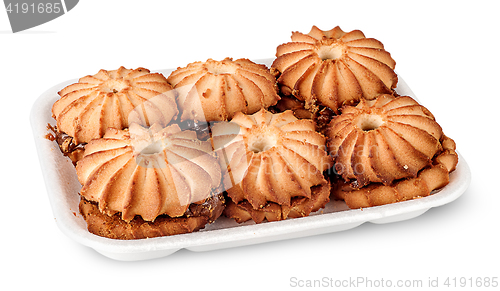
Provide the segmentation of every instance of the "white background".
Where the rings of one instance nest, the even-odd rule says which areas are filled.
[[[498,146],[500,54],[498,6],[494,1],[304,1],[222,1],[110,1],[85,0],[63,17],[23,32],[12,34],[6,12],[0,10],[0,81],[2,134],[0,148],[2,155],[1,196],[1,262],[8,272],[2,271],[1,285],[22,289],[46,286],[54,290],[96,290],[113,288],[151,290],[203,289],[266,290],[301,289],[290,287],[290,277],[306,280],[329,278],[341,280],[364,277],[374,280],[423,280],[425,287],[429,279],[439,278],[440,285],[447,277],[499,277],[499,214],[500,196],[498,170]],[[339,24],[344,31],[360,29],[368,36],[382,41],[397,63],[396,69],[423,104],[431,110],[447,135],[453,138],[472,171],[472,183],[463,196],[450,204],[434,209],[412,220],[383,225],[365,224],[352,230],[298,239],[199,253],[183,250],[162,259],[136,262],[122,262],[111,260],[67,238],[57,227],[48,201],[29,122],[29,114],[35,99],[47,89],[63,81],[95,73],[100,69],[147,67],[151,70],[173,68],[209,58],[220,59],[225,57],[258,59],[274,57],[276,46],[288,41],[292,31],[308,32],[313,24],[326,31]]]

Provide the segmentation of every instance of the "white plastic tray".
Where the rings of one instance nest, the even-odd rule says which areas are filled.
[[[56,223],[63,233],[78,242],[112,259],[132,261],[149,259],[167,256],[183,248],[193,251],[203,251],[247,245],[347,230],[366,222],[379,223],[389,223],[413,218],[422,214],[431,208],[450,203],[464,193],[470,183],[470,170],[463,156],[459,155],[459,162],[456,170],[450,174],[450,183],[438,192],[425,198],[370,208],[351,210],[342,202],[334,201],[327,204],[326,208],[312,214],[308,217],[256,224],[249,222],[238,224],[230,219],[223,217],[199,232],[165,237],[126,241],[109,239],[97,236],[87,231],[86,224],[78,210],[80,184],[77,179],[74,168],[70,160],[61,154],[56,143],[47,139],[47,124],[56,124],[51,115],[52,104],[59,98],[57,91],[78,80],[70,80],[50,88],[37,99],[32,108],[30,118],[42,171]],[[416,98],[405,82],[400,76],[396,92]],[[255,61],[269,66],[273,59]],[[167,77],[172,70],[160,70]]]

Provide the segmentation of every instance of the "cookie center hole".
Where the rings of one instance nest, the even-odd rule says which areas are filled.
[[[320,47],[318,51],[318,55],[323,61],[326,60],[330,59],[335,60],[341,57],[343,53],[343,51],[341,47],[337,45],[333,46],[324,46]]]
[[[255,153],[258,153],[263,152],[270,149],[276,145],[276,141],[273,137],[269,136],[261,136],[263,135],[255,137],[249,145],[249,149]]]
[[[125,89],[129,87],[129,85],[126,81],[122,80],[108,80],[101,84],[101,91],[111,93],[118,93]]]
[[[377,115],[369,114],[364,114],[360,119],[358,126],[364,131],[369,131],[377,129],[381,126],[384,122],[381,116]]]
[[[162,142],[161,139],[150,144],[144,148],[141,152],[141,154],[146,155],[150,155],[157,154],[163,151],[164,147]]]
[[[226,64],[219,62],[214,62],[212,63],[206,63],[207,68],[209,72],[215,75],[227,74],[231,74],[235,73],[236,69],[236,67],[234,65]]]

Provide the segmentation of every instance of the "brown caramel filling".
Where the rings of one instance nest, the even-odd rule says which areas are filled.
[[[56,126],[49,125],[48,123],[47,128],[50,132],[45,136],[48,140],[55,141],[58,145],[60,150],[63,155],[69,157],[72,161],[75,166],[76,162],[83,157],[84,148],[87,143],[76,144],[73,142],[73,138],[65,133],[58,130]]]

